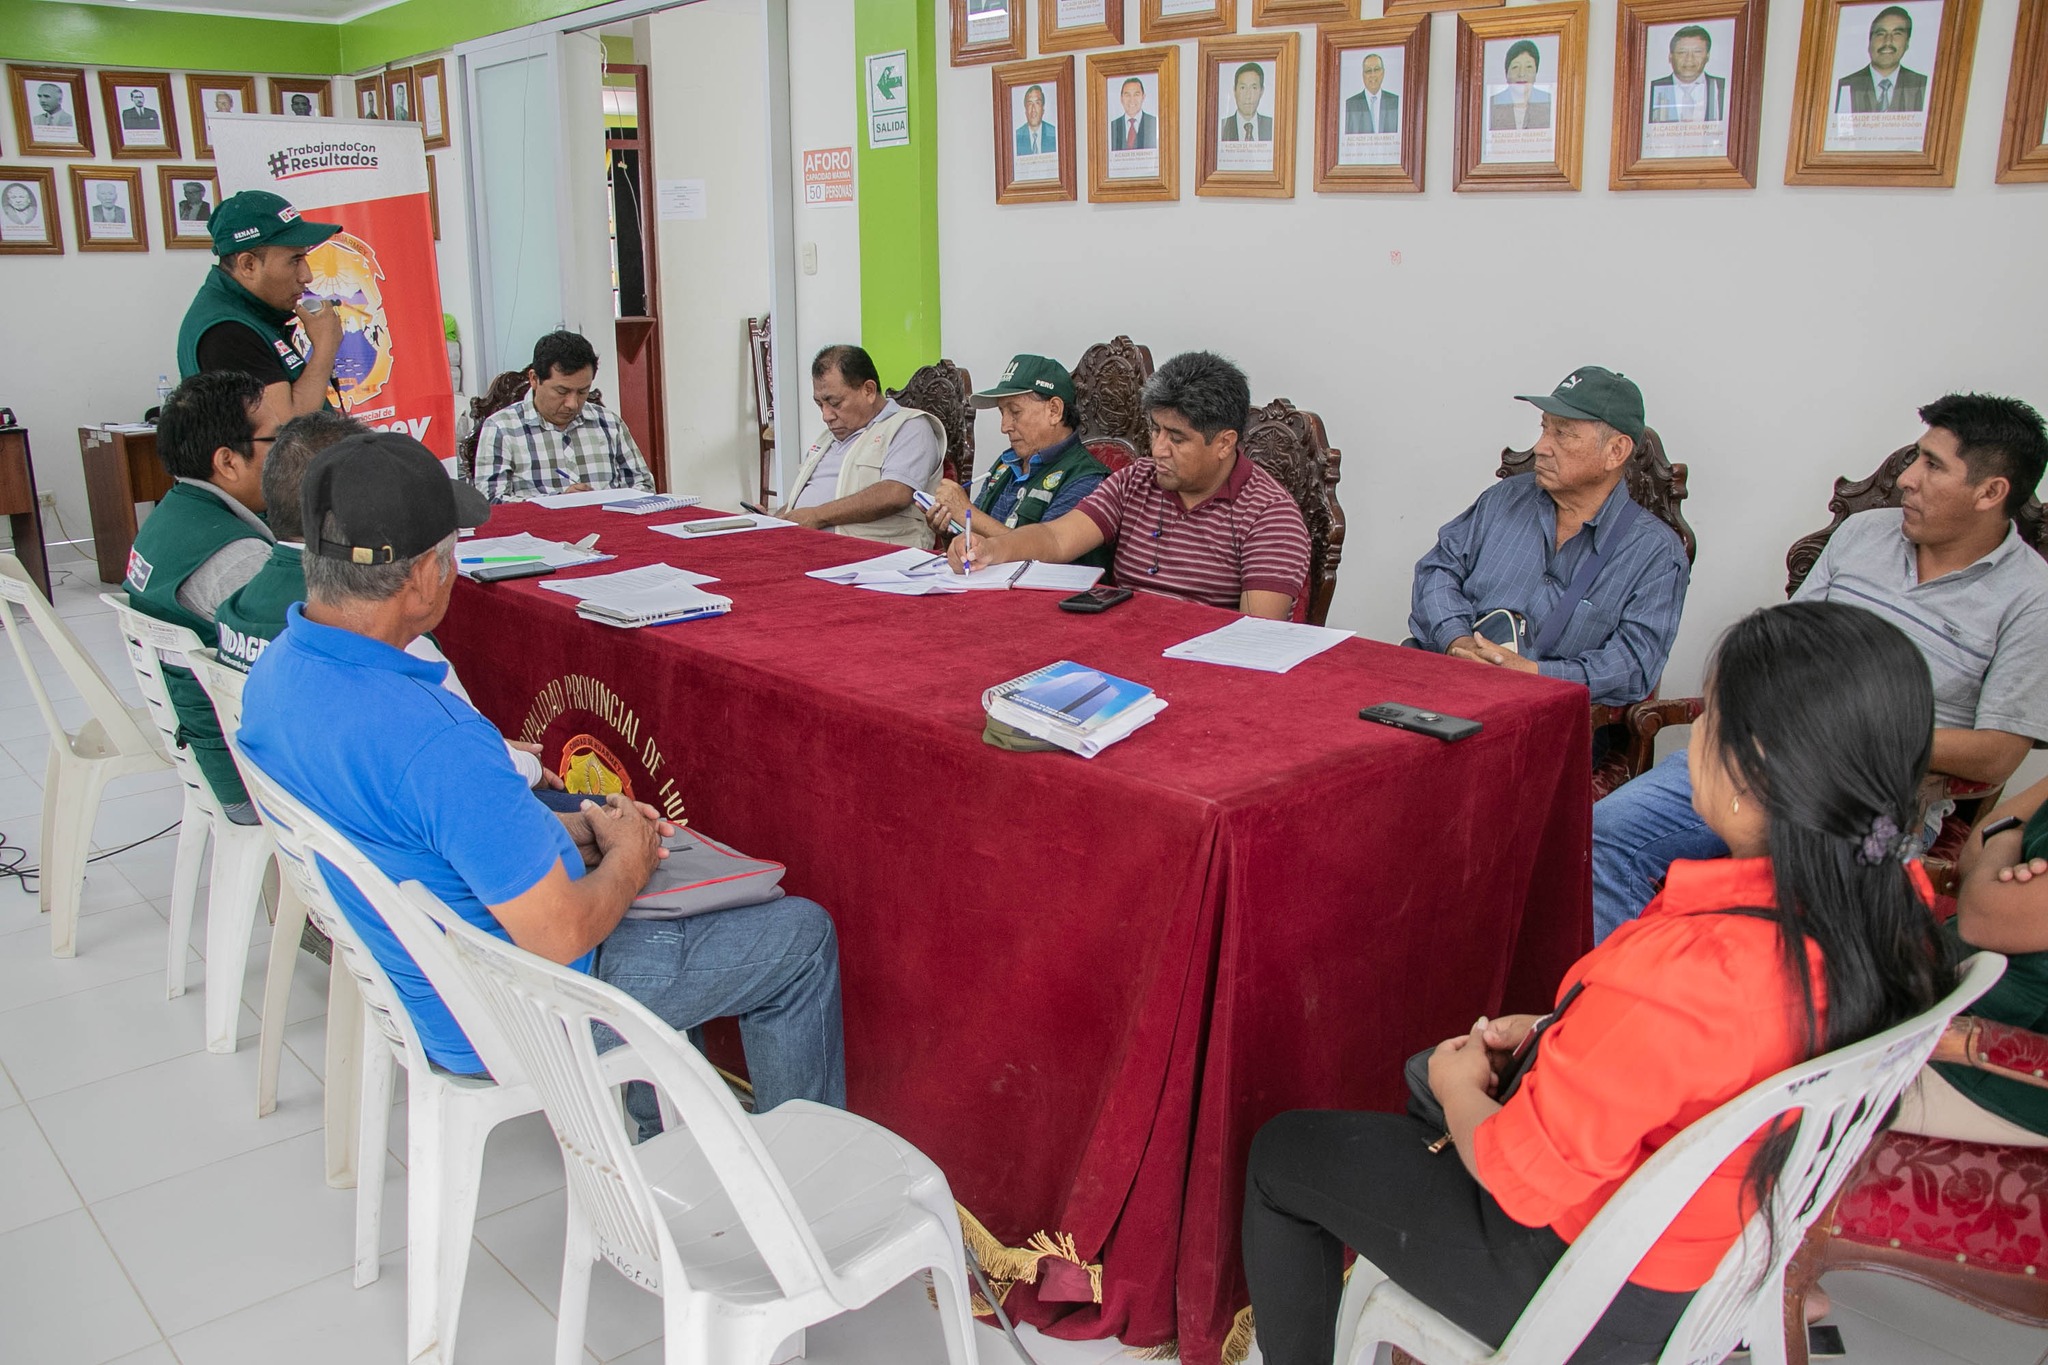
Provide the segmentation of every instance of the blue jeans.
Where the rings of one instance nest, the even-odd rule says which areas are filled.
[[[1596,945],[1624,923],[1639,916],[1673,861],[1680,859],[1709,859],[1727,856],[1728,848],[1694,811],[1686,752],[1681,749],[1641,776],[1623,785],[1593,806],[1592,869]]]
[[[796,1097],[844,1109],[846,1094],[841,995],[835,932],[829,915],[815,902],[785,895],[771,902],[672,920],[622,920],[599,947],[592,974],[627,993],[679,1031],[693,1029],[711,1019],[737,1015],[759,1113]],[[645,1133],[660,1130],[652,1095],[643,1086],[629,1087],[627,1106]],[[601,1027],[599,1048],[616,1045],[617,1037]]]

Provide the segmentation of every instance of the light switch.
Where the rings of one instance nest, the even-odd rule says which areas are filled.
[[[801,254],[801,262],[803,273],[807,275],[815,275],[818,269],[817,248],[815,242],[806,242],[802,245]]]

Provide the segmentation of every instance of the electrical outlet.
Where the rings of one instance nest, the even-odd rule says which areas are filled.
[[[56,507],[56,499],[53,492],[39,492],[38,502],[41,507],[52,508]]]

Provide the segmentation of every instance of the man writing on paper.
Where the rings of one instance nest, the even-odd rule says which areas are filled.
[[[1106,544],[1114,545],[1113,568],[1119,585],[1274,619],[1288,619],[1295,598],[1306,590],[1310,544],[1303,517],[1287,491],[1239,448],[1249,417],[1249,388],[1243,372],[1219,355],[1192,351],[1173,358],[1147,379],[1140,395],[1152,430],[1150,460],[1135,462],[1105,479],[1072,513],[1006,534],[983,536],[981,527],[955,540],[949,554],[956,571],[1022,560],[1070,563]]]
[[[1024,354],[1015,356],[994,386],[971,396],[973,407],[1000,409],[1002,430],[1012,445],[999,459],[974,507],[977,533],[994,539],[1022,527],[1055,520],[1072,511],[1109,473],[1080,440],[1072,380],[1065,367],[1046,357]],[[968,496],[958,483],[941,479],[927,518],[941,545],[966,521]],[[1107,567],[1107,557],[1098,550],[1082,560]]]
[[[1675,638],[1689,581],[1689,564],[1678,534],[1629,498],[1626,467],[1646,427],[1640,389],[1623,375],[1589,365],[1568,375],[1549,396],[1518,396],[1544,413],[1531,475],[1499,480],[1439,533],[1437,544],[1415,567],[1409,628],[1416,642],[1456,657],[1583,684],[1596,704],[1621,705],[1641,700],[1656,686]],[[1510,645],[1475,633],[1475,624],[1492,612],[1508,612],[1520,623]]]
[[[491,503],[523,500],[536,496],[590,491],[597,488],[654,491],[654,479],[629,430],[613,412],[588,401],[598,368],[598,356],[586,337],[560,330],[542,337],[536,344],[527,376],[528,390],[524,399],[489,416],[478,429],[475,457],[476,484]]]
[[[914,491],[936,491],[946,442],[943,427],[932,414],[902,407],[883,395],[872,357],[858,345],[840,344],[822,348],[811,364],[813,396],[828,429],[807,451],[797,471],[789,501],[776,515],[809,527],[922,550],[931,544],[931,534],[913,500]]]

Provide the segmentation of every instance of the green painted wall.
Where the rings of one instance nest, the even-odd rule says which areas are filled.
[[[398,61],[459,43],[593,7],[600,0],[410,0],[363,16],[342,26],[340,71],[351,71]]]
[[[936,45],[935,0],[854,0],[856,84],[862,91],[856,117],[856,159],[861,248],[862,343],[874,359],[886,388],[902,385],[917,367],[940,359],[941,332],[937,205],[936,77],[940,56]],[[910,144],[873,150],[867,146],[866,55],[900,49],[908,53]]]

